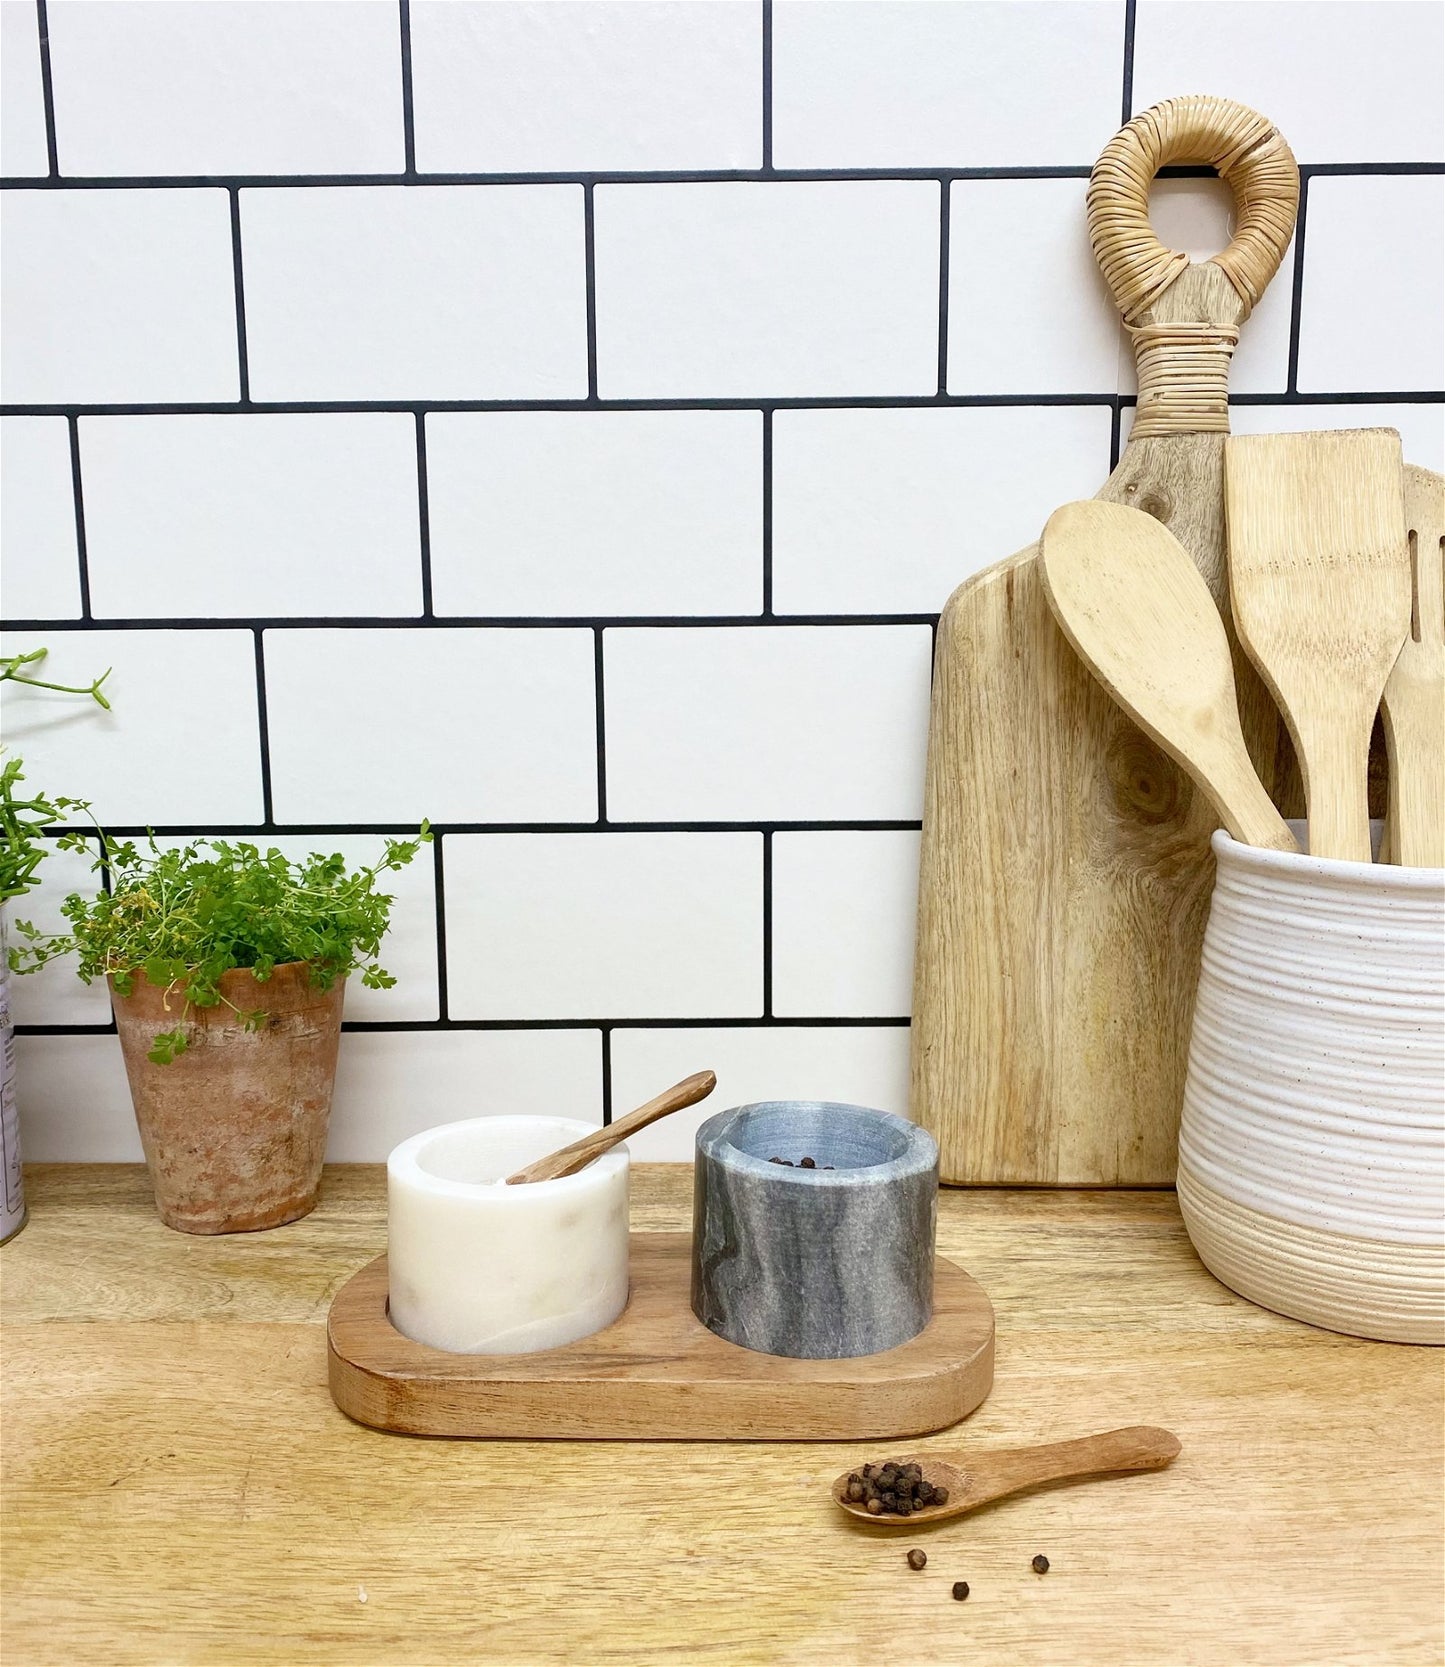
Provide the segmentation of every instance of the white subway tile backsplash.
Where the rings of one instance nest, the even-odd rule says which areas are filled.
[[[578,629],[280,629],[264,633],[273,792],[278,820],[304,822],[534,821],[591,822],[597,815],[593,633]]]
[[[52,682],[86,686],[109,666],[114,669],[104,688],[112,709],[105,712],[86,698],[3,684],[4,726],[7,744],[25,759],[29,784],[51,794],[89,800],[102,826],[229,825],[259,822],[263,811],[253,634],[248,630],[102,630],[48,632],[44,676]],[[33,638],[6,634],[0,653],[11,654],[37,647]]]
[[[573,185],[457,186],[255,189],[240,193],[250,378],[253,397],[266,400],[582,398],[587,390],[582,187]]]
[[[757,833],[593,833],[448,836],[445,850],[449,1006],[453,1017],[482,1019],[746,1016],[762,1012],[762,841]]]
[[[767,1099],[820,1099],[862,1105],[907,1116],[909,1029],[902,1025],[865,1027],[708,1028],[613,1031],[611,1052],[614,1113],[620,1115],[688,1074],[704,1069],[714,1069],[719,1083],[709,1098],[696,1107],[671,1115],[627,1142],[633,1162],[690,1162],[694,1158],[696,1129],[715,1112]]]
[[[602,185],[595,189],[598,379],[602,397],[742,397],[933,393],[937,385],[940,188],[931,181],[854,181],[850,182]]]
[[[1333,0],[1140,0],[1136,18],[1133,90],[1136,112],[1166,97],[1202,90],[1217,91],[1257,109],[1276,123],[1302,164],[1445,160],[1445,129],[1440,68],[1445,52],[1445,15],[1439,5],[1403,0],[1369,0],[1359,5]]]
[[[81,610],[79,570],[69,434],[66,419],[59,417],[0,417],[0,613],[10,619],[79,617]]]
[[[47,175],[48,153],[42,84],[37,7],[29,0],[0,0],[0,174],[10,177]]]
[[[773,80],[774,162],[786,168],[1042,166],[1091,163],[1118,124],[1123,7],[1116,3],[986,0],[965,4],[918,0],[778,0],[773,9]]]
[[[1093,494],[1109,472],[1110,411],[1104,406],[1043,408],[859,409],[779,410],[773,418],[773,604],[778,613],[938,613],[953,588],[971,573],[1031,543],[1057,504]]]
[[[1438,402],[1381,404],[1342,402],[1338,403],[1234,406],[1231,411],[1231,428],[1235,433],[1258,434],[1381,427],[1395,429],[1400,432],[1405,461],[1445,473],[1445,406]]]
[[[415,0],[410,14],[418,167],[425,172],[511,172],[663,170],[756,168],[761,163],[762,29],[758,7],[731,1],[562,0],[558,3],[502,0]]]
[[[433,413],[426,419],[433,602],[439,614],[497,616],[756,614],[762,603],[762,417],[755,411]]]
[[[1298,385],[1303,392],[1438,390],[1445,367],[1445,178],[1438,175],[1317,177],[1310,181],[1301,310]]]
[[[16,1041],[16,1095],[20,1118],[22,1153],[27,1163],[54,1162],[138,1163],[144,1159],[118,1040],[114,1035],[17,1036]]]
[[[96,617],[208,617],[420,614],[422,601],[415,426],[410,414],[248,414],[82,418],[79,425],[91,594]]]
[[[772,841],[773,941],[773,1012],[782,1017],[906,1017],[910,1014],[920,835],[912,831],[777,832]]]
[[[214,189],[36,190],[9,190],[0,195],[0,386],[5,400],[13,403],[223,401],[238,397],[239,377],[229,210],[226,192]]]
[[[108,1024],[111,1014],[109,995],[103,980],[87,985],[77,975],[73,958],[52,961],[34,973],[10,976],[11,1018],[16,1025],[43,1024]],[[95,895],[101,890],[101,876],[94,868],[98,847],[94,844],[84,853],[54,848],[53,842],[37,871],[39,883],[33,890],[5,904],[11,946],[22,945],[25,941],[17,929],[17,922],[27,921],[46,933],[60,933],[69,929],[60,909],[69,894]],[[36,786],[27,773],[26,788]]]
[[[394,7],[343,0],[307,0],[307,4],[278,4],[257,0],[211,0],[206,4],[175,4],[160,0],[127,0],[123,4],[62,0],[48,8],[59,164],[68,175],[148,175],[287,174],[400,171],[404,164],[399,26]]]
[[[327,1154],[331,1162],[381,1162],[399,1142],[438,1124],[479,1116],[516,1114],[561,1116],[602,1124],[600,1031],[547,1029],[517,1031],[351,1032],[342,1037]]]
[[[950,188],[948,391],[955,394],[1114,393],[1118,385],[1121,344],[1119,319],[1089,245],[1085,211],[1086,181],[1081,179],[955,180]]]
[[[932,637],[926,626],[847,627],[616,628],[605,632],[608,811],[613,820],[885,820],[918,818],[921,812]]]

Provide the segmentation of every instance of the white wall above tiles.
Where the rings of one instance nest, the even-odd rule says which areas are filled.
[[[1237,430],[1398,426],[1412,461],[1445,465],[1442,5],[1420,0],[655,0],[49,0],[47,57],[33,0],[0,0],[2,598],[7,650],[49,645],[53,679],[84,684],[111,665],[109,714],[82,699],[4,688],[4,732],[37,788],[91,798],[109,826],[174,840],[219,832],[364,860],[429,815],[438,841],[397,878],[389,992],[350,991],[330,1155],[373,1160],[425,1125],[475,1113],[538,1109],[597,1120],[706,1065],[721,1078],[712,1100],[635,1140],[636,1158],[685,1158],[702,1117],[748,1098],[825,1096],[905,1110],[915,879],[933,616],[961,580],[1032,541],[1053,506],[1097,490],[1132,422],[1134,368],[1083,224],[1087,169],[1125,114],[1200,89],[1252,102],[1279,123],[1306,169],[1304,232],[1245,328],[1232,370]],[[54,968],[18,988],[25,1134],[37,1159],[140,1156],[104,995]],[[1214,180],[1161,180],[1151,201],[1159,235],[1199,260],[1228,240],[1233,205]],[[19,914],[51,923],[86,862],[63,855]]]

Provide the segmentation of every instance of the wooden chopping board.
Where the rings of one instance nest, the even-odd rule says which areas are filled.
[[[1219,821],[1202,794],[1114,704],[1079,661],[1049,614],[1033,546],[966,581],[947,602],[938,630],[923,827],[912,1039],[912,1115],[937,1136],[944,1182],[991,1185],[1163,1185],[1172,1183],[1193,995],[1214,867],[1207,840]],[[1191,553],[1229,624],[1223,497],[1228,342],[1277,267],[1294,228],[1299,176],[1287,143],[1263,116],[1225,100],[1197,96],[1167,101],[1131,121],[1107,146],[1091,179],[1089,210],[1094,249],[1134,337],[1141,391],[1134,432],[1099,496],[1155,514]],[[1146,219],[1149,181],[1167,163],[1211,163],[1235,191],[1239,229],[1226,252],[1199,266],[1160,245]],[[1229,627],[1246,742],[1263,780],[1287,815],[1300,813],[1292,756],[1280,719]]]

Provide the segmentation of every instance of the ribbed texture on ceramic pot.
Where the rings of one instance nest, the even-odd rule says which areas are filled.
[[[1440,1292],[1424,1297],[1414,1259],[1389,1254],[1385,1246],[1414,1247],[1426,1257],[1445,1240],[1445,873],[1330,861],[1245,847],[1220,832],[1213,839],[1219,869],[1204,944],[1180,1133],[1180,1201],[1202,1257],[1229,1284],[1271,1307],[1308,1319],[1323,1303],[1335,1318],[1317,1322],[1380,1337],[1391,1288],[1412,1314],[1422,1302],[1444,1318]],[[1351,1269],[1358,1273],[1356,1313],[1351,1320]],[[1233,1210],[1200,1205],[1206,1195]]]

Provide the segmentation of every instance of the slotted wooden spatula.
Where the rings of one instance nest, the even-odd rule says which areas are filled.
[[[1370,735],[1386,682],[1411,628],[1411,579],[1403,509],[1403,466],[1398,433],[1382,429],[1235,437],[1225,444],[1225,481],[1231,597],[1238,636],[1280,706],[1298,754],[1305,787],[1311,854],[1360,862],[1371,861],[1367,782]]]
[[[1389,860],[1408,866],[1445,867],[1445,478],[1422,467],[1405,466],[1405,514],[1414,593],[1410,630],[1384,689],[1382,710],[1389,765],[1387,841]]]
[[[1158,1185],[1173,1182],[1194,985],[1214,868],[1208,841],[1219,821],[1213,806],[1102,690],[1057,628],[1043,593],[1034,546],[967,580],[948,601],[939,624],[923,823],[912,1036],[912,1112],[938,1139],[942,1180],[971,1184]],[[1099,497],[1145,509],[1171,528],[1226,611],[1221,453],[1228,427],[1227,364],[1237,332],[1277,267],[1294,227],[1299,177],[1287,143],[1266,118],[1228,100],[1199,96],[1169,100],[1134,119],[1105,147],[1088,190],[1093,248],[1132,334],[1141,377],[1138,413],[1125,451]],[[1201,265],[1160,245],[1147,220],[1150,179],[1170,163],[1211,163],[1237,199],[1237,234],[1227,250]],[[1267,787],[1273,786],[1281,722],[1243,654],[1235,663],[1245,739]]]

